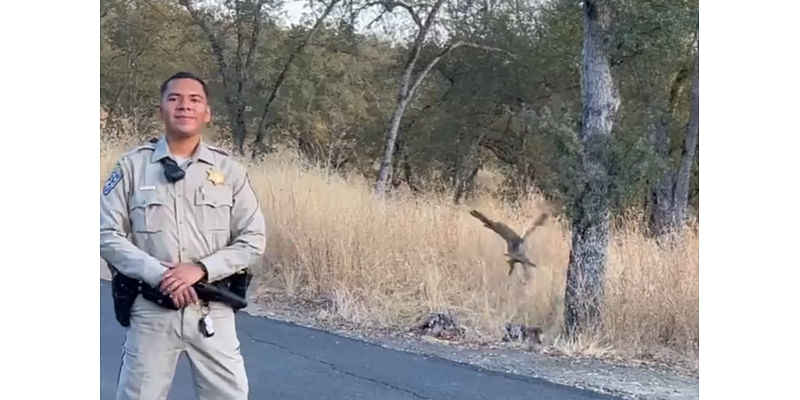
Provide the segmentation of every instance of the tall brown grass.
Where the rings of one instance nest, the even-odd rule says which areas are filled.
[[[446,310],[453,313],[465,327],[468,340],[498,340],[506,323],[517,322],[539,325],[555,333],[562,323],[563,300],[570,243],[569,233],[562,222],[552,219],[532,235],[529,251],[539,266],[530,272],[520,269],[509,278],[503,255],[506,244],[467,213],[473,207],[522,231],[548,206],[541,198],[532,198],[518,211],[487,195],[460,206],[431,194],[415,197],[401,193],[379,202],[370,194],[371,182],[359,177],[341,177],[307,165],[283,152],[258,165],[248,165],[250,176],[268,223],[269,236],[264,268],[259,271],[272,290],[302,299],[330,301],[337,315],[362,326],[405,329],[429,312]],[[683,246],[662,247],[646,237],[634,221],[612,231],[607,270],[604,323],[601,331],[586,340],[554,343],[563,351],[580,354],[609,354],[626,357],[652,357],[696,363],[699,333],[699,241],[695,230],[687,229],[681,234]],[[126,145],[106,142],[101,149],[101,181]]]

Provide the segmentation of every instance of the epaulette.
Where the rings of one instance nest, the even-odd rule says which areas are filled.
[[[221,154],[225,156],[229,156],[229,153],[228,153],[220,148],[214,146],[208,145],[206,146],[211,150]]]
[[[137,146],[123,153],[123,156],[127,156],[146,150],[155,150],[155,146],[152,142],[148,142],[148,143]]]

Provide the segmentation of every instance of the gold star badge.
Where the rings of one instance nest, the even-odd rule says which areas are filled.
[[[215,169],[211,169],[207,171],[209,181],[216,185],[221,184],[224,182],[224,176],[221,171]]]

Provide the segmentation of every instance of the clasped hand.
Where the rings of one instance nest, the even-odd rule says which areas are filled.
[[[169,296],[178,308],[182,308],[189,305],[197,303],[199,300],[195,290],[192,286],[205,276],[205,271],[199,265],[187,263],[170,263],[166,262],[162,264],[169,269],[163,274],[159,285],[159,289],[164,294]]]

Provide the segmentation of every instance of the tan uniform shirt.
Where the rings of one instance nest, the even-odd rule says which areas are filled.
[[[200,263],[208,270],[208,281],[215,281],[249,267],[259,260],[265,249],[265,222],[255,194],[243,166],[227,156],[224,152],[201,142],[188,165],[184,165],[185,178],[173,184],[166,180],[160,159],[171,156],[163,136],[157,143],[140,146],[124,154],[118,162],[105,184],[101,198],[100,217],[100,256],[122,274],[157,287],[166,268],[161,262]]]

